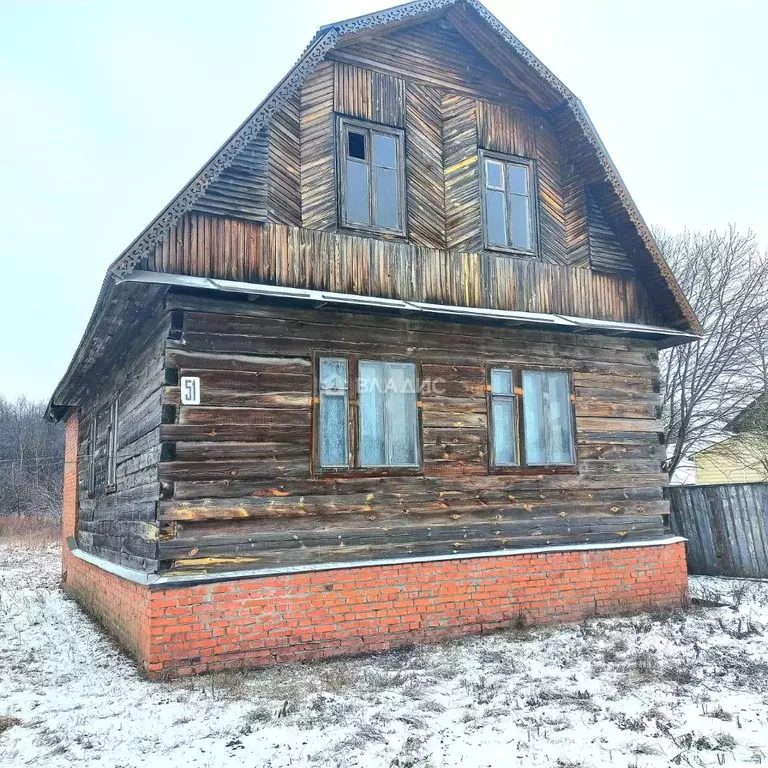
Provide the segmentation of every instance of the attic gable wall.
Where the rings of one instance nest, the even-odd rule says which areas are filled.
[[[325,231],[337,231],[337,197],[335,149],[336,113],[405,129],[406,139],[406,179],[408,238],[415,245],[469,252],[483,251],[478,149],[486,149],[535,159],[537,166],[539,243],[541,261],[627,274],[633,273],[629,255],[597,202],[585,194],[582,164],[569,158],[569,146],[563,143],[542,108],[510,80],[520,74],[510,66],[505,76],[473,47],[491,42],[466,23],[461,34],[445,17],[337,48],[304,82],[301,90],[277,112],[269,127],[251,143],[242,160],[226,170],[193,209],[197,212],[231,216],[252,221],[267,221]],[[457,23],[467,21],[455,8],[451,16]],[[546,103],[543,93],[536,93],[537,101]]]
[[[336,115],[344,115],[401,128],[405,131],[407,239],[411,245],[470,254],[484,253],[479,149],[532,158],[536,162],[539,262],[645,278],[644,272],[633,267],[637,257],[651,275],[654,269],[647,254],[636,255],[640,238],[612,224],[622,204],[610,198],[609,184],[601,184],[576,125],[564,118],[564,108],[549,109],[553,92],[541,81],[536,89],[523,61],[516,65],[508,52],[503,60],[492,30],[483,29],[464,13],[454,9],[442,17],[384,34],[372,31],[333,48],[304,80],[298,92],[276,111],[267,128],[253,139],[240,159],[226,170],[197,203],[193,211],[261,223],[271,222],[328,233],[339,232],[337,205]],[[489,257],[500,259],[518,258],[488,251]],[[246,275],[248,265],[226,268]]]
[[[258,156],[267,181],[257,188],[239,166],[228,169],[194,210],[222,214],[225,198],[240,193],[253,199],[233,201],[233,216],[255,221],[270,221],[324,231],[337,231],[337,201],[335,145],[335,114],[341,114],[405,129],[408,224],[408,240],[417,245],[468,252],[483,251],[478,149],[486,149],[535,159],[537,166],[540,259],[546,262],[632,274],[629,258],[596,202],[588,210],[580,169],[567,157],[567,151],[542,109],[483,57],[453,25],[439,19],[336,49],[305,81],[300,92],[277,113],[264,137],[265,144],[255,143],[250,157]]]

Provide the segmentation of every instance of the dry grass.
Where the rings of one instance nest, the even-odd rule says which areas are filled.
[[[58,541],[61,533],[60,521],[49,517],[35,516],[0,516],[0,542],[11,546],[25,548],[38,548],[47,546]]]

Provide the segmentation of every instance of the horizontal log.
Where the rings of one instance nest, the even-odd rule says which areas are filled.
[[[179,574],[211,571],[262,568],[343,562],[372,561],[389,558],[410,557],[426,557],[491,551],[508,552],[531,547],[562,546],[589,544],[639,542],[658,539],[664,536],[661,524],[634,531],[603,531],[549,535],[533,535],[516,538],[512,540],[501,537],[474,539],[465,539],[449,542],[443,541],[387,544],[383,546],[367,545],[288,549],[266,553],[218,553],[213,557],[206,557],[199,553],[194,558],[180,558],[172,563],[172,570]],[[333,581],[333,576],[329,574],[329,582]]]
[[[342,513],[353,511],[385,516],[391,511],[413,510],[461,512],[466,509],[505,507],[518,504],[528,507],[557,504],[563,505],[559,511],[576,512],[583,506],[598,502],[621,505],[629,501],[658,501],[662,499],[661,487],[657,485],[610,488],[556,488],[536,486],[522,488],[519,484],[503,486],[489,482],[483,489],[466,490],[466,486],[478,484],[474,478],[464,483],[452,482],[458,488],[451,490],[449,479],[435,477],[428,483],[415,483],[410,489],[399,483],[378,483],[379,478],[360,478],[340,480],[318,480],[312,483],[291,482],[292,492],[280,489],[288,484],[246,483],[229,480],[225,486],[216,481],[178,482],[174,499],[161,502],[159,508],[160,517],[165,520],[186,519],[190,516],[257,516]],[[243,494],[249,488],[252,494]]]
[[[169,482],[192,479],[201,481],[223,479],[254,480],[300,477],[308,477],[310,469],[308,457],[288,458],[282,456],[278,458],[265,457],[258,459],[227,461],[183,461],[161,462],[159,469],[159,480]]]
[[[472,499],[441,506],[439,502],[410,504],[405,508],[397,505],[377,506],[363,500],[328,502],[300,497],[291,504],[285,499],[276,499],[270,504],[247,499],[230,506],[199,504],[182,505],[161,502],[161,518],[163,522],[174,522],[175,535],[182,538],[224,533],[243,537],[255,533],[272,530],[281,532],[301,530],[355,530],[381,527],[385,529],[392,525],[415,527],[439,525],[457,526],[469,523],[511,520],[533,524],[542,519],[575,520],[588,517],[649,516],[669,514],[669,503],[665,500],[656,498],[647,500],[559,501],[530,500],[526,502],[499,504],[486,504]]]
[[[495,541],[505,545],[511,538],[536,536],[547,539],[551,537],[606,533],[622,536],[631,531],[655,531],[661,529],[661,518],[654,516],[624,516],[619,519],[611,518],[582,518],[574,519],[552,518],[539,519],[533,524],[528,520],[494,521],[483,523],[422,526],[418,528],[390,526],[383,529],[325,530],[319,529],[278,531],[250,534],[245,539],[239,536],[222,535],[157,541],[157,549],[160,559],[266,554],[275,550],[317,548],[342,550],[357,546],[375,546],[384,550],[402,544],[424,543],[431,541],[452,545],[457,542]]]
[[[294,443],[305,444],[309,439],[309,426],[306,421],[296,424],[288,424],[279,419],[268,423],[256,424],[247,423],[225,424],[220,423],[202,424],[165,424],[160,426],[160,436],[162,441],[180,441],[233,442],[252,443],[284,441]]]
[[[490,475],[467,478],[417,476],[409,477],[351,477],[341,478],[330,476],[326,478],[261,481],[216,480],[212,481],[186,481],[175,484],[175,497],[179,499],[202,498],[228,498],[250,496],[298,495],[322,492],[344,493],[353,492],[374,492],[382,487],[410,494],[426,489],[447,494],[479,494],[483,498],[514,496],[517,492],[575,489],[611,489],[622,493],[631,486],[660,489],[669,482],[667,476],[659,473],[635,475],[618,473],[593,475],[583,473],[563,475]]]
[[[308,429],[310,416],[308,408],[258,408],[240,407],[236,408],[193,406],[182,406],[179,417],[179,424],[184,425],[204,425],[212,427],[230,425],[266,426],[273,425],[296,426],[304,426]]]
[[[178,369],[186,375],[195,375],[203,370],[210,371],[226,371],[241,374],[248,372],[261,372],[309,375],[311,368],[311,360],[302,358],[271,357],[244,355],[239,356],[220,353],[209,353],[195,352],[180,348],[169,347],[165,352],[165,362],[168,367]]]
[[[202,378],[200,382],[200,401],[201,407],[250,408],[273,408],[286,409],[309,408],[312,402],[311,389],[307,380],[305,391],[301,392],[254,392],[237,389],[219,388],[213,388]],[[163,391],[163,404],[181,405],[180,386],[166,386]]]
[[[264,458],[279,459],[302,457],[309,458],[309,435],[306,441],[302,442],[222,442],[180,441],[175,444],[175,461],[194,461],[225,460],[233,462]]]

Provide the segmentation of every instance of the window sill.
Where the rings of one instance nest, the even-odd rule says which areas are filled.
[[[404,477],[424,477],[424,467],[406,467],[400,468],[392,467],[372,468],[366,467],[364,468],[319,468],[314,470],[313,476],[317,478],[337,478],[341,479],[350,478]]]
[[[484,244],[484,250],[494,255],[501,256],[513,256],[521,258],[540,258],[540,253],[536,250],[527,250],[515,248],[508,248],[503,246]]]
[[[389,241],[408,242],[408,236],[406,231],[402,230],[395,230],[381,229],[373,227],[367,227],[363,225],[345,224],[339,224],[339,230],[346,233],[357,236],[384,239]]]

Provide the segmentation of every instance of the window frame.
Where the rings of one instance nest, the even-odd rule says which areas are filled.
[[[480,168],[480,201],[484,249],[490,251],[496,251],[502,253],[530,257],[538,257],[540,240],[539,221],[538,166],[536,159],[492,151],[480,148],[479,152]],[[504,167],[505,189],[505,208],[507,237],[511,240],[510,218],[509,213],[510,207],[509,200],[511,193],[509,189],[507,167],[511,165],[526,167],[528,175],[528,198],[529,202],[528,217],[531,242],[531,248],[527,249],[518,246],[493,244],[489,242],[486,208],[486,193],[487,187],[486,160],[490,160],[502,163]]]
[[[115,492],[117,488],[117,458],[119,434],[118,432],[119,414],[119,399],[116,395],[110,402],[109,411],[109,423],[107,429],[107,456],[106,469],[105,492],[110,493]]]
[[[96,468],[98,441],[98,412],[94,412],[89,427],[88,450],[87,479],[87,497],[94,498],[96,491],[96,477],[97,475]]]
[[[495,364],[487,366],[486,379],[488,426],[488,470],[490,474],[510,474],[527,475],[550,474],[579,474],[579,466],[575,404],[575,396],[572,371],[557,367],[526,365]],[[526,450],[524,408],[523,372],[563,373],[567,378],[567,388],[570,405],[570,438],[572,462],[567,464],[529,464]],[[512,377],[512,388],[515,405],[516,446],[518,463],[514,465],[495,463],[495,452],[494,429],[492,411],[493,399],[491,377],[493,370],[510,370]]]
[[[521,465],[521,456],[519,435],[520,431],[520,404],[515,370],[507,366],[492,365],[488,367],[487,377],[488,407],[487,413],[489,436],[489,462],[492,467],[506,470],[511,469],[519,469]],[[516,460],[515,464],[507,463],[501,464],[496,462],[495,420],[494,415],[494,402],[497,398],[503,401],[512,401],[513,407],[515,456]],[[493,371],[506,371],[510,373],[511,381],[511,393],[493,393]]]
[[[332,351],[318,350],[313,353],[314,390],[311,430],[311,471],[314,476],[329,476],[346,477],[419,476],[424,474],[424,461],[421,386],[422,376],[420,362],[408,357],[384,356],[372,357],[366,354],[341,354]],[[359,370],[360,362],[381,363],[410,364],[414,366],[416,409],[416,439],[417,463],[413,465],[393,466],[386,465],[376,466],[362,466],[361,461]],[[321,462],[320,405],[320,359],[347,360],[347,386],[348,400],[347,441],[349,464],[343,467],[323,466]]]
[[[316,386],[317,408],[317,464],[327,470],[347,470],[351,464],[352,450],[349,427],[351,410],[350,379],[349,360],[342,356],[318,355],[316,363]],[[323,392],[323,385],[321,371],[321,362],[324,360],[344,363],[346,371],[345,389],[335,388],[328,388],[329,392],[334,392],[333,397],[343,397],[345,408],[345,420],[347,427],[346,450],[348,463],[336,465],[322,465],[322,441],[320,432],[322,428],[321,419],[321,408]]]
[[[406,162],[405,129],[337,114],[336,141],[337,171],[337,214],[338,226],[342,229],[360,233],[381,235],[399,238],[407,238],[407,199],[405,161]],[[397,158],[398,228],[393,228],[375,225],[375,198],[373,144],[372,137],[375,133],[392,136],[396,144]],[[370,224],[350,221],[347,216],[347,137],[350,129],[366,134],[369,189],[369,198],[368,203]]]

